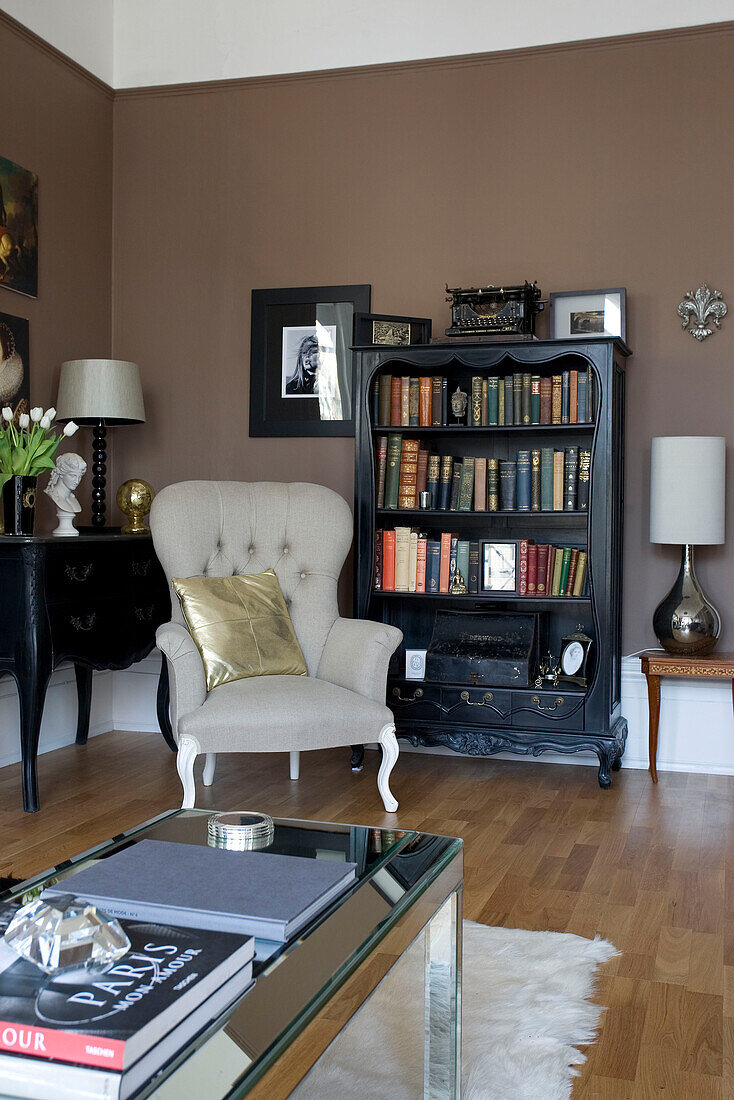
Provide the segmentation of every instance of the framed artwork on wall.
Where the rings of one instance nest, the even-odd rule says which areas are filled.
[[[608,336],[626,339],[626,292],[625,287],[586,291],[550,293],[550,334],[552,339],[583,339],[592,336]]]
[[[27,319],[0,313],[0,407],[10,407],[16,415],[30,412],[29,339],[29,323]]]
[[[433,321],[429,318],[422,318],[367,314],[355,314],[354,345],[380,345],[399,346],[430,343]]]
[[[31,297],[37,297],[38,285],[38,178],[35,174],[0,156],[0,285]]]
[[[250,371],[250,436],[354,436],[353,354],[351,350],[355,313],[369,313],[371,286],[359,285],[253,290]]]

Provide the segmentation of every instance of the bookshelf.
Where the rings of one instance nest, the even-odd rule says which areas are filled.
[[[355,614],[399,626],[405,639],[391,661],[386,701],[395,714],[397,734],[415,745],[440,745],[462,754],[486,757],[502,751],[535,756],[547,751],[564,753],[593,752],[599,759],[599,786],[608,789],[625,747],[627,727],[620,705],[623,468],[625,360],[631,352],[620,340],[592,337],[576,340],[359,347],[355,351],[357,396],[355,480]],[[420,449],[462,465],[467,458],[509,463],[525,452],[564,452],[567,474],[584,450],[590,454],[588,503],[585,509],[550,507],[544,495],[542,511],[534,488],[534,509],[448,510],[437,507],[439,489],[432,489],[429,509],[378,506],[380,440],[386,436],[404,448],[404,440],[417,441]],[[514,543],[524,555],[533,543],[535,566],[545,546],[587,555],[581,586],[565,595],[511,592],[483,590],[482,562],[471,572],[471,592],[420,591],[375,587],[375,532],[409,528],[434,543],[448,532],[483,553],[483,542]],[[490,624],[492,614],[537,614],[538,659],[527,680],[512,687],[481,683],[405,679],[405,649],[428,649],[438,612],[471,611]],[[473,423],[472,380],[524,375],[547,381],[566,372],[574,381],[583,375],[593,396],[593,409],[582,423]],[[443,417],[452,418],[450,396],[458,387],[468,395],[467,424],[427,423],[425,419],[440,415],[435,404],[421,423],[385,425],[386,406],[379,404],[380,378],[430,378],[434,395],[444,377]],[[537,661],[549,651],[558,658],[562,639],[579,628],[593,640],[584,689],[568,681],[536,688]],[[553,577],[542,570],[550,588]],[[482,502],[481,490],[471,503]],[[537,402],[531,415],[538,420]]]

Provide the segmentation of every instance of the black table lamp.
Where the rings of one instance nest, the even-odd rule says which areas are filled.
[[[138,365],[132,362],[102,359],[82,359],[64,362],[61,367],[57,404],[57,419],[61,421],[74,420],[77,424],[93,426],[94,440],[92,474],[92,526],[104,528],[106,515],[106,426],[140,423],[146,420]]]

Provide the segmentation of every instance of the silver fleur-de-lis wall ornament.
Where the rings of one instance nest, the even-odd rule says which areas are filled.
[[[693,292],[686,292],[683,301],[677,306],[677,313],[682,319],[682,328],[687,329],[694,338],[700,342],[712,334],[714,330],[708,326],[711,322],[717,329],[721,326],[721,321],[728,311],[722,295],[719,291],[711,290],[706,283],[702,283],[700,287]]]

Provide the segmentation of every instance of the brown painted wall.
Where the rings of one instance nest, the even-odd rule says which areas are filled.
[[[0,311],[30,319],[31,401],[46,407],[56,403],[59,366],[66,358],[109,356],[111,344],[112,113],[112,92],[4,16],[0,17],[0,55],[2,59],[2,104],[0,126],[0,154],[39,174],[39,296],[34,300],[0,286]],[[54,518],[53,506],[41,492],[36,531],[43,531]],[[79,451],[89,461],[90,432],[83,432],[63,449]],[[85,503],[91,497],[90,475],[86,476],[78,498]]]
[[[352,440],[267,440],[247,437],[251,288],[370,282],[374,311],[431,315],[439,332],[448,322],[442,287],[538,279],[544,291],[625,285],[628,292],[628,340],[635,354],[629,365],[626,521],[625,652],[653,643],[650,613],[673,579],[678,551],[651,547],[647,540],[649,448],[654,434],[728,434],[733,406],[734,313],[704,345],[682,332],[675,311],[683,293],[705,280],[734,299],[731,180],[734,176],[734,151],[727,117],[717,123],[717,110],[734,98],[734,33],[728,28],[499,57],[235,84],[220,88],[121,95],[115,104],[114,353],[142,363],[149,420],[145,425],[116,432],[116,480],[140,474],[158,486],[180,478],[309,479],[327,484],[352,499]],[[727,582],[734,566],[734,527],[728,546],[699,553],[700,577],[719,602],[734,646],[734,596]]]

